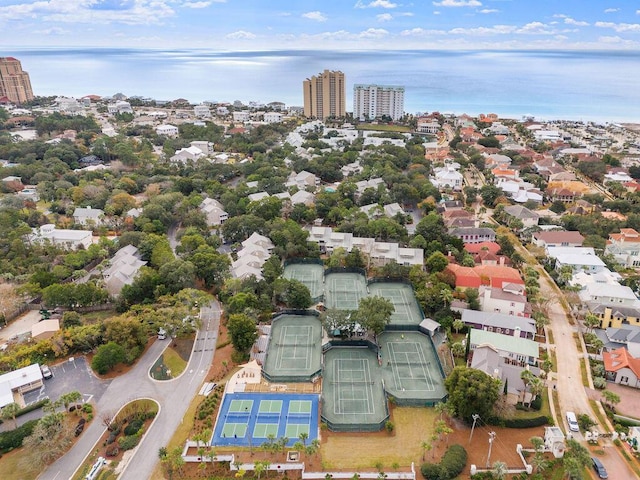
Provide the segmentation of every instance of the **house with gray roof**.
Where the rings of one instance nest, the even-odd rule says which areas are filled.
[[[491,242],[495,241],[496,237],[495,231],[493,229],[485,227],[464,227],[462,228],[455,228],[450,230],[450,235],[458,237],[465,243],[474,243]]]
[[[117,296],[125,285],[131,285],[134,281],[141,267],[148,263],[142,260],[142,256],[137,247],[132,245],[128,245],[118,250],[109,261],[109,267],[103,271],[103,278],[108,292],[112,295]]]
[[[538,214],[523,206],[519,205],[512,205],[504,208],[504,212],[509,216],[515,219],[522,221],[524,228],[526,228],[538,225],[539,218],[540,218]]]
[[[73,215],[74,222],[77,224],[87,226],[98,226],[102,224],[104,220],[105,214],[103,210],[95,208],[90,207],[83,208],[79,207],[74,210]]]

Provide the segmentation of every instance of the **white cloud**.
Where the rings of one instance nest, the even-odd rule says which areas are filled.
[[[49,36],[64,35],[69,34],[72,32],[59,27],[52,27],[52,28],[41,30],[34,31],[34,33],[39,34],[41,34]]]
[[[399,5],[388,0],[374,0],[367,4],[364,3],[360,0],[359,0],[353,8],[382,8],[391,9],[395,8]]]
[[[483,6],[481,2],[477,0],[443,0],[439,2],[433,2],[433,5],[443,7],[478,7]]]
[[[131,25],[138,25],[161,24],[163,19],[175,16],[175,12],[170,4],[176,4],[171,0],[138,0],[121,4],[119,9],[93,8],[99,3],[94,0],[40,0],[32,3],[0,6],[0,20],[23,20],[27,18],[36,18],[40,20],[52,22],[103,24],[116,23]]]
[[[439,15],[442,13],[439,11],[435,11],[434,10],[433,15]]]
[[[250,32],[240,30],[226,35],[225,38],[235,40],[251,40],[256,38],[256,35]]]
[[[555,33],[547,28],[549,27],[543,23],[539,22],[530,22],[517,30],[516,33],[529,34],[534,34],[547,35]]]
[[[566,17],[565,19],[564,17],[564,23],[569,25],[580,26],[589,26],[589,23],[585,21],[579,21],[574,19],[570,17]]]
[[[302,17],[305,18],[316,21],[323,22],[327,20],[327,18],[324,14],[319,11],[313,11],[302,14]]]
[[[201,1],[197,2],[186,2],[181,5],[186,8],[199,9],[205,8],[211,5],[212,1]]]
[[[486,14],[497,13],[500,11],[497,9],[481,9],[483,10],[479,10],[479,13]]]
[[[496,25],[492,27],[457,28],[449,30],[449,34],[460,35],[471,35],[476,36],[493,35],[497,35],[510,34],[516,32],[516,27],[508,25]]]
[[[376,17],[379,22],[391,21],[393,18],[393,16],[392,15],[388,13],[383,13],[385,14],[378,14]]]
[[[619,33],[628,32],[640,32],[640,24],[617,23],[609,22],[596,22],[594,25],[601,28],[611,28]]]
[[[388,30],[382,29],[370,28],[357,35],[361,38],[381,38],[389,34]]]
[[[617,8],[608,8],[604,10],[604,13],[614,13],[619,11],[621,9]]]
[[[409,37],[410,36],[421,37],[437,35],[446,35],[446,32],[442,30],[428,30],[421,28],[414,28],[409,30],[404,30],[400,32],[401,36]]]

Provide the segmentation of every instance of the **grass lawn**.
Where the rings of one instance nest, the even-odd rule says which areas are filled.
[[[98,311],[85,313],[81,315],[84,324],[93,324],[97,322],[101,322],[116,315],[115,310],[104,310],[102,311]]]
[[[187,362],[180,356],[178,352],[171,347],[168,347],[163,353],[163,359],[165,366],[171,371],[171,375],[174,379],[181,374],[187,366]]]
[[[393,464],[397,462],[402,467],[408,466],[413,462],[420,462],[423,452],[421,446],[422,442],[428,439],[436,418],[438,414],[431,408],[396,407],[393,411],[394,432],[392,436],[384,432],[377,434],[328,434],[326,440],[322,442],[321,451],[324,468],[343,468],[360,469],[373,468],[380,464],[387,471],[391,470]]]
[[[411,132],[411,128],[407,126],[397,125],[391,125],[381,124],[377,125],[371,124],[360,124],[355,128],[358,130],[378,131],[387,132],[392,132],[407,133]]]
[[[515,418],[536,418],[543,415],[551,419],[551,411],[547,394],[546,396],[546,389],[542,396],[542,403],[541,407],[539,411],[533,410],[515,410],[513,416]]]
[[[34,465],[34,462],[29,459],[34,454],[21,448],[3,455],[0,461],[0,477],[4,480],[34,480],[41,472],[40,468]]]

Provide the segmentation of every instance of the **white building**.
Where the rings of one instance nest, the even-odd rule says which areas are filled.
[[[118,101],[108,105],[107,108],[109,114],[133,113],[133,110],[130,103],[126,101]]]
[[[419,118],[417,122],[417,132],[424,133],[434,135],[438,133],[441,128],[440,124],[436,121],[430,118]]]
[[[461,190],[463,185],[463,175],[451,166],[447,166],[435,169],[434,177],[430,179],[431,182],[435,187],[440,189],[445,188],[450,188],[454,190]]]
[[[0,375],[0,408],[12,403],[17,403],[22,407],[26,406],[22,394],[43,387],[43,377],[39,364],[33,364],[10,372]]]
[[[195,161],[200,158],[205,156],[204,152],[198,147],[191,146],[176,151],[174,155],[169,159],[173,163],[182,163],[184,164],[190,161]]]
[[[531,310],[527,302],[524,285],[510,283],[503,285],[502,289],[483,285],[479,289],[479,300],[482,312],[494,312],[518,316],[530,316]]]
[[[384,116],[388,116],[395,120],[400,119],[404,114],[404,87],[356,84],[354,87],[354,117],[358,118],[362,121],[367,119],[371,120]]]
[[[254,232],[249,238],[242,242],[242,248],[237,252],[238,258],[231,266],[231,272],[234,278],[238,278],[243,279],[255,276],[258,280],[262,279],[262,267],[271,254],[274,245],[269,238]]]
[[[199,118],[209,118],[213,115],[211,115],[211,111],[208,105],[200,104],[202,105],[196,105],[194,108],[194,115]]]
[[[236,122],[246,122],[250,120],[250,112],[248,111],[234,111],[233,114],[233,121]]]
[[[283,116],[283,114],[278,112],[266,112],[263,117],[264,122],[267,123],[277,123],[282,122]]]
[[[218,201],[214,199],[210,198],[205,198],[201,203],[199,207],[201,211],[205,214],[206,218],[207,225],[210,227],[216,227],[222,225],[228,218],[228,213],[224,209],[222,204]]]
[[[640,267],[640,234],[634,228],[624,228],[618,233],[611,233],[605,248],[605,254],[613,255],[617,262],[625,266],[633,268]]]
[[[170,124],[164,124],[157,127],[156,128],[156,133],[159,135],[170,136],[168,137],[178,136],[179,132],[179,131],[178,127]]]
[[[307,171],[304,170],[298,173],[292,172],[289,176],[287,181],[285,184],[286,187],[296,187],[301,190],[309,188],[313,188],[314,189],[318,186],[320,182],[319,178],[315,175]]]
[[[29,237],[29,241],[36,243],[40,243],[49,242],[60,247],[68,249],[88,248],[92,243],[92,231],[84,230],[76,230],[56,229],[54,224],[46,224],[38,228],[34,228],[32,233]]]

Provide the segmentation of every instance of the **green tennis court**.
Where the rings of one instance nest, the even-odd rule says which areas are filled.
[[[323,282],[324,272],[324,267],[319,264],[297,264],[289,264],[284,267],[283,277],[290,280],[296,280],[301,282],[309,289],[312,299],[317,302],[322,300],[324,292]]]
[[[423,319],[420,309],[415,297],[412,287],[406,284],[391,282],[380,282],[369,284],[369,295],[374,296],[379,296],[388,299],[393,303],[395,310],[391,317],[390,325],[419,325]]]
[[[357,310],[360,299],[367,295],[367,288],[364,276],[356,273],[331,273],[325,276],[325,296],[327,308],[334,308],[344,310]]]
[[[397,399],[399,404],[414,405],[424,405],[438,402],[443,400],[447,394],[444,384],[444,378],[434,346],[428,336],[418,332],[401,332],[385,331],[379,338],[381,348],[382,372],[387,392]]]
[[[281,315],[272,321],[271,333],[268,348],[263,367],[263,376],[273,382],[284,382],[309,381],[314,376],[319,374],[321,370],[321,356],[322,326],[318,317],[307,315]]]

